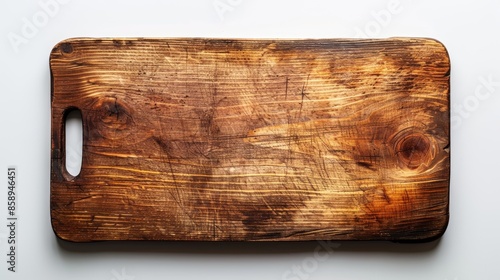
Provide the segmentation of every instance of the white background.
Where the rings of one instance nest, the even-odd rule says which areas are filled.
[[[178,279],[367,279],[424,279],[429,280],[500,279],[500,200],[500,109],[500,1],[401,1],[391,4],[392,0],[370,1],[266,1],[262,0],[136,1],[61,1],[45,9],[36,1],[6,1],[0,12],[0,183],[0,241],[0,279],[101,279],[105,280]],[[451,81],[452,135],[451,217],[448,229],[441,241],[425,244],[397,244],[382,242],[359,242],[343,243],[332,251],[323,250],[315,255],[319,243],[163,243],[141,242],[99,243],[80,245],[57,241],[51,229],[49,211],[50,101],[50,77],[48,59],[52,47],[62,39],[81,36],[100,37],[136,36],[141,37],[225,37],[248,38],[322,38],[411,36],[437,38],[448,48],[452,63]],[[18,186],[18,260],[16,273],[7,272],[7,229],[5,225],[7,213],[6,168],[15,164],[19,169]],[[43,4],[51,0],[38,0]]]

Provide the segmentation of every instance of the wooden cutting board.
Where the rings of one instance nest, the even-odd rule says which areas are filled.
[[[447,225],[448,210],[450,158],[449,151],[449,57],[443,45],[432,39],[402,38],[367,40],[245,40],[197,39],[82,39],[65,40],[52,49],[50,63],[52,76],[51,219],[54,230],[61,239],[80,242],[103,240],[314,240],[318,239],[357,240],[426,241],[441,237]],[[81,173],[73,178],[65,168],[65,117],[72,109],[81,111],[83,122],[83,159]]]

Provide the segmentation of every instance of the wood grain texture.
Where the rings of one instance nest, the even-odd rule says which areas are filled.
[[[449,59],[445,48],[436,40],[405,38],[366,40],[264,40],[178,39],[82,39],[65,40],[54,47],[50,59],[52,88],[51,220],[55,232],[62,239],[80,242],[103,240],[358,240],[424,241],[442,236],[448,221],[449,167]],[[83,121],[83,158],[81,174],[73,178],[65,169],[64,130],[65,114],[74,109],[81,110]]]

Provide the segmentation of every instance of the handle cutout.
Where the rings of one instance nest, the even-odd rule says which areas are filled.
[[[65,167],[67,172],[72,176],[78,176],[80,173],[82,165],[83,139],[83,128],[82,115],[80,109],[72,108],[65,116]]]

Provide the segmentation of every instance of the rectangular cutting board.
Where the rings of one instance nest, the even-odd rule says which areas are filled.
[[[161,39],[103,39],[80,38],[63,41],[54,47],[50,57],[52,83],[51,100],[51,222],[56,235],[62,239],[78,242],[105,240],[207,240],[230,241],[283,240],[363,240],[428,241],[442,236],[448,222],[450,156],[449,151],[449,57],[443,45],[433,39],[405,38],[359,40],[351,39],[288,40]],[[77,176],[70,176],[65,167],[65,118],[74,109],[82,113],[83,131],[82,169]]]

